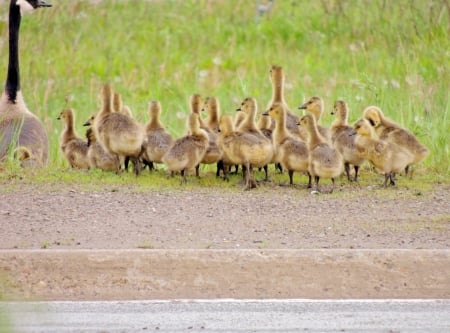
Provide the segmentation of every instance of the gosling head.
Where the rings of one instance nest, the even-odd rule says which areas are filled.
[[[161,105],[159,101],[153,100],[148,103],[148,111],[151,118],[159,117],[159,116],[161,112]]]
[[[72,119],[73,119],[73,110],[69,108],[61,111],[61,112],[57,118],[57,120],[64,120],[62,121],[67,122]]]
[[[91,115],[88,120],[84,123],[83,122],[83,126],[92,126],[94,122],[96,115],[96,113],[95,113]]]
[[[233,132],[234,130],[233,120],[231,116],[229,115],[224,115],[220,117],[219,124],[219,132],[223,134],[227,134]]]
[[[209,114],[211,111],[217,109],[218,105],[218,99],[214,97],[206,97],[202,110],[202,112],[205,111]]]
[[[279,119],[282,115],[283,109],[283,105],[280,103],[276,103],[270,107],[271,108],[262,114],[273,118],[274,119]]]
[[[314,114],[316,117],[320,115],[323,111],[323,102],[321,98],[316,96],[313,96],[306,102],[299,106],[299,109],[306,110]]]
[[[282,84],[284,77],[283,71],[282,67],[277,65],[272,65],[270,71],[270,78],[273,83]]]
[[[251,97],[246,97],[241,104],[241,106],[235,111],[242,111],[248,114],[249,113],[256,110],[256,99],[255,99]]]
[[[382,119],[384,115],[380,108],[376,106],[368,106],[363,112],[363,117],[368,120],[371,125],[376,128],[377,127],[381,124]]]
[[[338,100],[334,102],[333,110],[331,111],[331,115],[335,115],[337,117],[335,118],[343,119],[347,119],[348,114],[347,109],[347,104],[342,100]]]
[[[195,113],[199,114],[200,111],[202,106],[202,97],[198,94],[193,94],[192,96],[191,94],[190,101],[191,113]]]
[[[316,125],[315,117],[310,114],[305,114],[300,120],[298,124],[300,126],[308,130],[315,127]]]
[[[362,118],[355,123],[354,128],[357,135],[368,137],[372,137],[373,133],[373,129],[370,123],[364,118]]]

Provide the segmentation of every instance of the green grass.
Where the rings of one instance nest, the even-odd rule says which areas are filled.
[[[75,108],[78,134],[85,134],[82,124],[91,113],[99,109],[99,91],[103,82],[111,82],[134,112],[136,119],[147,121],[147,102],[153,99],[161,100],[163,108],[163,121],[174,136],[181,136],[185,130],[185,116],[188,112],[188,98],[193,93],[218,96],[224,113],[233,113],[243,98],[253,95],[258,101],[260,110],[264,109],[270,98],[269,68],[273,64],[282,65],[286,73],[286,99],[293,110],[307,98],[315,94],[324,98],[327,112],[321,122],[326,125],[332,122],[331,107],[335,99],[345,99],[351,108],[350,122],[357,120],[366,106],[375,104],[381,107],[385,114],[413,132],[432,152],[420,167],[440,178],[449,176],[450,85],[450,9],[444,0],[276,1],[270,13],[256,20],[256,1],[239,0],[119,1],[108,0],[94,6],[90,1],[55,1],[52,8],[39,10],[23,18],[20,44],[22,88],[28,107],[44,121],[50,136],[50,169],[58,176],[67,166],[58,145],[61,124],[56,118],[64,106]],[[7,56],[7,5],[0,7],[0,52],[1,56],[0,71],[6,78]],[[94,173],[93,178],[113,179]]]

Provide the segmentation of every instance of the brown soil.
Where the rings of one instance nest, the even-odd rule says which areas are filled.
[[[450,248],[450,185],[436,185],[433,190],[421,192],[416,189],[347,186],[332,194],[314,195],[302,187],[262,186],[256,190],[243,192],[215,187],[186,188],[177,190],[145,190],[115,186],[105,186],[101,190],[89,191],[78,186],[56,185],[41,186],[21,184],[19,188],[0,191],[1,249],[27,248],[74,249],[90,249],[94,248],[115,249],[151,248],[158,249],[244,249],[361,248],[397,248],[414,249],[431,248],[435,249]]]

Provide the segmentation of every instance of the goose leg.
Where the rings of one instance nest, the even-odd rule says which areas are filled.
[[[312,188],[312,177],[310,173],[308,172],[307,171],[308,179],[308,183],[307,187],[308,189]]]
[[[217,162],[217,164],[216,177],[220,177],[220,172],[222,169],[223,174],[225,175],[224,163],[223,160],[221,160]]]
[[[314,179],[315,179],[315,183],[316,191],[319,192],[320,192],[319,186],[319,182],[320,178],[319,176],[315,176]]]
[[[195,171],[196,177],[199,177],[199,170],[200,164],[199,164],[195,167]]]
[[[182,185],[187,183],[186,173],[186,169],[182,169],[184,170],[181,170],[181,174],[182,178],[181,183]]]
[[[344,165],[345,172],[347,176],[348,181],[351,182],[352,182],[352,180],[350,176],[350,166],[348,162],[345,162]]]
[[[385,173],[385,180],[383,186],[385,189],[387,186],[388,179],[390,179],[390,173]]]
[[[395,173],[393,172],[391,173],[390,174],[390,178],[389,176],[390,180],[390,184],[391,186],[395,186],[396,185],[395,182]]]
[[[358,176],[359,166],[355,165],[354,167],[355,173],[354,181],[357,182],[358,182]]]
[[[268,165],[266,165],[262,168],[264,168],[265,174],[265,181],[268,181],[269,180],[268,173]]]
[[[294,171],[292,170],[288,170],[289,180],[290,180],[289,184],[292,185],[293,185],[293,177]]]
[[[283,173],[283,169],[281,163],[276,163],[275,166],[276,170],[278,170],[281,175]]]

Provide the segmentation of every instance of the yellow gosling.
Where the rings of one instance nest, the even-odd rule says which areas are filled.
[[[378,171],[384,174],[385,180],[383,186],[386,187],[389,179],[391,185],[395,186],[395,174],[401,171],[414,160],[414,155],[408,150],[401,146],[389,141],[381,140],[377,137],[375,131],[369,122],[363,118],[356,122],[354,128],[357,134],[355,141],[358,153],[373,164]]]
[[[337,100],[334,104],[333,111],[330,113],[335,116],[335,118],[330,127],[331,135],[331,139],[334,147],[339,151],[343,158],[344,162],[344,167],[347,178],[349,182],[353,181],[358,182],[358,175],[359,167],[363,164],[365,160],[356,150],[354,130],[348,123],[348,118],[349,112],[347,104],[341,100]],[[351,178],[350,173],[350,165],[353,165],[354,169],[354,178]]]
[[[307,172],[309,177],[308,188],[311,188],[311,177],[308,172],[309,162],[309,152],[306,143],[298,138],[293,136],[286,128],[286,112],[282,104],[274,104],[266,113],[275,120],[275,128],[272,134],[273,143],[275,151],[275,156],[274,160],[276,163],[280,163],[283,169],[288,170],[290,185],[293,185],[293,172]]]
[[[173,137],[167,131],[161,121],[161,116],[162,108],[159,101],[151,101],[148,105],[148,112],[150,117],[148,123],[145,125],[147,138],[144,147],[143,159],[145,164],[149,165],[150,169],[154,168],[154,163],[162,163],[162,158],[174,141]]]
[[[315,183],[316,191],[320,193],[319,184],[320,178],[331,178],[333,185],[332,192],[335,184],[335,178],[341,174],[343,170],[343,161],[342,157],[337,150],[332,147],[320,134],[317,127],[315,118],[311,113],[301,117],[300,124],[308,133],[308,141],[307,141],[309,152],[309,171],[311,176],[314,177]]]
[[[405,167],[405,173],[407,176],[410,166],[418,164],[428,156],[429,150],[422,144],[418,140],[412,133],[385,116],[380,108],[376,106],[368,106],[363,112],[363,117],[368,120],[370,124],[374,127],[376,133],[381,140],[387,141],[398,145],[410,152],[414,157],[410,164]]]
[[[79,169],[88,169],[89,165],[87,157],[87,153],[88,149],[87,142],[81,139],[77,134],[74,127],[74,113],[72,109],[64,109],[60,114],[57,119],[62,121],[64,126],[61,134],[60,141],[60,147],[64,155],[68,161],[72,168]]]
[[[200,128],[199,115],[196,113],[191,113],[188,117],[188,134],[176,140],[164,155],[162,161],[171,173],[181,171],[182,179],[182,183],[187,183],[186,175],[188,170],[198,166],[201,162],[207,150],[209,143],[209,139],[207,134],[204,130]]]

